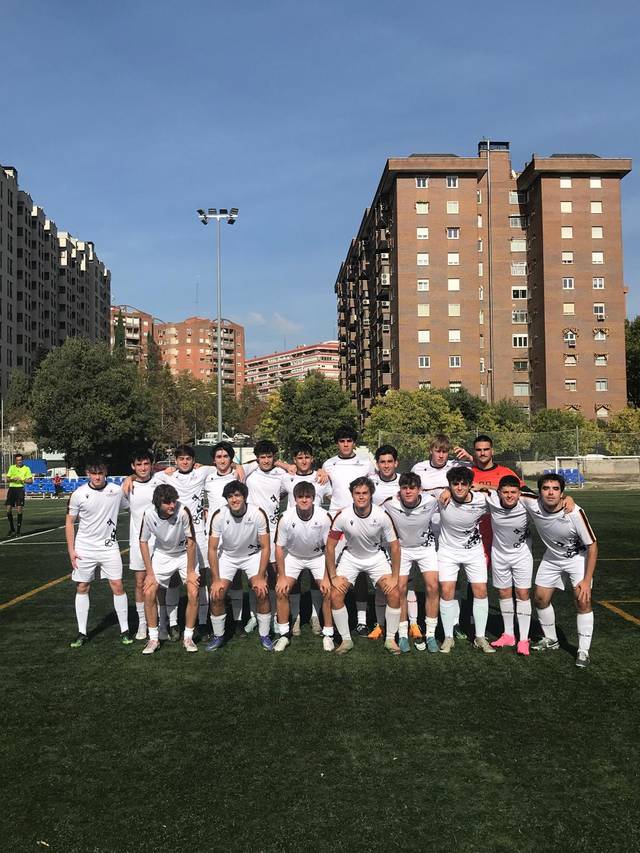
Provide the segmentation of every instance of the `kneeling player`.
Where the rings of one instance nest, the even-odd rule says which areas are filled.
[[[155,488],[152,500],[153,506],[145,510],[140,531],[140,550],[146,571],[144,588],[145,610],[150,638],[142,654],[152,654],[159,648],[158,615],[156,605],[156,598],[161,588],[163,597],[173,576],[178,573],[182,582],[186,584],[188,596],[183,643],[186,652],[198,652],[193,636],[198,612],[199,572],[197,566],[195,533],[191,513],[179,502],[177,490],[172,485],[162,484]],[[149,541],[155,538],[153,557],[150,556]]]
[[[342,643],[336,650],[336,654],[345,654],[353,648],[349,627],[348,611],[344,604],[345,596],[360,571],[368,574],[374,586],[379,586],[386,596],[386,634],[385,647],[391,654],[401,654],[395,639],[400,619],[400,595],[398,587],[400,548],[392,520],[382,508],[371,504],[375,486],[368,477],[359,477],[349,484],[353,505],[337,513],[333,521],[326,545],[326,567],[332,586],[331,596],[332,612],[335,625],[342,638]],[[335,552],[338,542],[344,536],[346,543],[336,568]],[[391,559],[391,567],[381,547],[386,543]]]
[[[266,651],[273,652],[273,645],[269,635],[271,616],[267,579],[267,567],[270,556],[269,524],[265,512],[257,506],[247,504],[248,488],[243,482],[230,482],[224,487],[223,496],[228,503],[213,514],[210,522],[209,539],[209,560],[212,578],[210,593],[213,633],[212,641],[207,645],[207,651],[215,651],[223,646],[226,616],[225,607],[225,597],[228,587],[238,571],[244,571],[251,588],[255,593],[257,605],[257,618],[261,645]]]
[[[334,647],[330,597],[331,587],[325,568],[325,545],[331,525],[331,516],[314,504],[316,493],[314,485],[310,482],[300,481],[293,487],[294,507],[285,511],[278,523],[275,540],[275,552],[278,574],[276,586],[278,631],[280,636],[275,645],[275,652],[284,651],[289,644],[289,619],[290,615],[289,596],[297,582],[302,570],[309,569],[323,596],[322,608],[324,621],[323,636],[323,647],[325,651],[332,651]]]

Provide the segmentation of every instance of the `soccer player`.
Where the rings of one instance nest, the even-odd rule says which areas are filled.
[[[503,634],[490,645],[495,648],[516,646],[514,626],[514,606],[513,591],[515,586],[515,610],[517,614],[518,630],[517,654],[529,656],[529,632],[531,617],[530,589],[532,580],[533,560],[527,511],[521,498],[521,484],[518,476],[506,475],[500,479],[497,491],[491,493],[485,502],[490,515],[493,536],[491,554],[492,579],[494,588],[498,590],[500,607],[504,627]]]
[[[440,509],[436,498],[422,491],[420,476],[413,472],[401,474],[399,478],[399,493],[397,497],[387,499],[382,506],[392,520],[397,533],[401,551],[399,578],[398,583],[401,601],[401,613],[399,627],[399,647],[402,652],[409,652],[408,626],[406,596],[411,567],[415,562],[423,576],[426,593],[426,643],[416,646],[421,650],[427,649],[432,653],[440,651],[435,636],[438,618],[439,594],[438,585],[439,581],[437,557],[431,526],[433,515]]]
[[[486,495],[471,491],[473,473],[469,468],[458,466],[447,473],[451,499],[440,510],[440,536],[437,560],[441,591],[440,612],[445,636],[440,651],[448,654],[454,646],[454,626],[459,623],[460,604],[454,597],[459,568],[463,568],[474,593],[473,612],[476,629],[474,646],[486,654],[493,654],[495,650],[485,637],[485,633],[489,610],[487,592],[487,565],[483,550],[479,527],[479,521],[486,512]],[[446,492],[440,496],[441,502],[446,499]]]
[[[577,615],[578,649],[575,666],[586,667],[590,662],[589,652],[592,638],[594,622],[591,599],[591,590],[598,552],[597,541],[583,510],[576,504],[572,511],[562,509],[565,485],[564,478],[558,474],[543,474],[538,480],[539,500],[527,500],[524,505],[545,547],[545,551],[535,577],[535,602],[538,618],[544,634],[542,639],[531,647],[537,651],[553,650],[559,647],[552,600],[555,589],[564,589],[563,575],[567,575],[572,584]]]
[[[276,560],[278,575],[276,586],[278,631],[280,636],[274,647],[276,652],[284,651],[289,644],[289,596],[297,581],[302,570],[308,569],[319,587],[323,600],[322,608],[325,626],[322,630],[324,651],[332,651],[334,647],[330,597],[331,585],[325,567],[325,545],[331,525],[331,516],[315,504],[316,491],[313,483],[302,481],[296,484],[293,490],[295,506],[286,510],[278,522],[275,541]]]
[[[346,425],[337,429],[334,435],[334,439],[337,445],[337,454],[325,461],[323,468],[331,482],[331,501],[329,511],[332,515],[344,508],[352,506],[352,498],[350,490],[350,485],[354,480],[363,476],[369,477],[376,474],[375,466],[367,459],[357,455],[355,449],[358,436],[354,429]],[[369,632],[367,625],[367,611],[368,585],[365,577],[357,584],[356,597],[357,622],[356,633],[360,636],[367,636]]]
[[[243,571],[256,595],[258,627],[262,648],[270,652],[274,650],[269,634],[271,617],[267,578],[267,567],[270,555],[269,525],[266,514],[261,508],[247,503],[248,486],[241,482],[229,482],[222,491],[227,505],[216,511],[210,519],[209,534],[209,558],[212,580],[210,592],[213,634],[206,651],[216,651],[224,645],[225,622],[225,597],[227,589],[238,571]]]
[[[376,462],[376,473],[370,476],[375,488],[373,499],[373,504],[382,505],[388,499],[397,496],[399,487],[398,462],[398,452],[394,446],[388,444],[378,447],[374,455]],[[384,623],[386,603],[386,599],[383,592],[377,587],[374,596],[374,605],[376,616],[376,623],[373,628],[368,634],[368,638],[374,640],[381,639],[384,635]],[[362,597],[364,601],[368,596],[368,580],[365,574],[360,574],[356,580],[354,591],[357,599]],[[407,606],[405,585],[404,595],[401,587],[401,608],[405,617]],[[403,651],[402,633],[400,633],[400,647]],[[403,627],[401,615],[401,632]]]
[[[152,494],[152,505],[144,511],[139,536],[139,545],[146,572],[144,588],[145,604],[149,635],[143,654],[153,654],[160,646],[156,599],[161,589],[166,591],[176,572],[187,589],[187,603],[183,644],[186,652],[198,652],[193,637],[198,612],[199,571],[197,567],[195,534],[190,511],[179,503],[177,490],[169,484],[159,484]],[[149,543],[153,539],[154,543],[153,558],[150,552]]]
[[[373,504],[372,499],[375,488],[369,477],[359,477],[351,483],[352,506],[338,512],[334,518],[326,546],[326,568],[332,585],[331,596],[332,612],[334,623],[343,640],[336,650],[336,654],[345,654],[354,647],[350,636],[348,613],[344,603],[346,594],[360,572],[366,572],[375,586],[380,586],[387,599],[385,648],[392,654],[401,654],[395,639],[400,619],[400,596],[398,588],[400,561],[400,548],[392,520],[382,508]],[[345,540],[345,546],[336,567],[336,546],[343,536]],[[391,560],[390,566],[382,547],[383,543],[387,547]]]
[[[14,458],[14,464],[10,465],[6,477],[8,485],[6,500],[6,509],[9,526],[8,536],[20,536],[22,524],[23,509],[25,502],[25,485],[33,482],[32,472],[24,463],[23,454],[16,454]],[[14,507],[17,515],[17,530],[14,524],[13,511]]]
[[[102,578],[108,579],[113,595],[113,601],[121,632],[121,642],[128,646],[134,641],[129,637],[128,620],[128,600],[122,583],[123,567],[116,533],[119,510],[127,503],[121,487],[106,480],[107,468],[103,461],[99,460],[87,464],[86,472],[89,482],[75,490],[69,500],[65,525],[65,532],[68,552],[72,568],[72,579],[76,584],[75,607],[79,633],[70,648],[80,648],[87,640],[87,626],[90,603],[89,598],[90,588],[98,568]],[[78,524],[77,533],[75,527],[76,520]]]

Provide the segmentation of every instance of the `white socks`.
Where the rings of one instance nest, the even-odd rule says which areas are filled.
[[[323,637],[333,637],[334,635],[334,628],[332,627],[323,627],[322,629],[322,633]]]
[[[488,620],[489,609],[488,598],[480,598],[474,597],[473,604],[473,614],[475,626],[475,630],[476,638],[480,638],[485,637],[487,620]]]
[[[136,609],[138,617],[138,630],[142,629],[147,626],[144,606],[144,602],[140,602],[136,601]]]
[[[588,613],[577,613],[578,647],[579,651],[588,652],[591,644],[594,622],[594,615],[593,611]]]
[[[216,637],[223,637],[225,632],[226,614],[223,613],[222,615],[218,616],[211,615],[211,618],[213,634]]]
[[[425,621],[426,625],[426,638],[433,637],[434,638],[438,620],[437,617],[426,617]]]
[[[75,599],[75,607],[79,633],[86,635],[87,633],[87,626],[90,603],[89,594],[81,594],[77,593]]]
[[[503,629],[504,633],[510,636],[514,636],[514,612],[513,599],[511,596],[508,598],[500,598],[499,602],[501,614],[502,615],[504,628]]]
[[[442,599],[440,601],[440,611],[445,637],[453,637],[453,628],[459,622],[460,608],[460,604],[458,600],[454,599],[450,601]]]
[[[360,624],[367,625],[367,602],[356,601],[357,619],[357,624],[362,625]]]
[[[127,631],[128,631],[128,603],[127,594],[123,593],[122,595],[113,595],[114,608],[118,619],[121,633]]]
[[[269,635],[271,622],[271,613],[258,613],[256,614],[258,625],[259,635],[262,637]]]
[[[408,621],[400,621],[398,628],[398,634],[399,638],[408,638],[408,629],[409,625]]]
[[[286,636],[289,632],[289,624],[288,622],[286,623],[277,623],[277,627],[278,633],[281,636]]]
[[[350,640],[349,621],[347,608],[344,606],[337,610],[332,609],[333,620],[336,628],[343,640]]]
[[[376,587],[375,594],[375,605],[376,621],[379,626],[384,627],[386,615],[386,597],[382,591]],[[360,619],[357,620],[360,624]]]
[[[157,627],[153,628],[151,627],[147,630],[149,630],[149,640],[154,641],[158,641],[159,639],[159,628]]]
[[[166,591],[166,609],[170,626],[177,626],[178,622],[178,606],[180,595],[180,587],[169,587]]]
[[[545,637],[555,642],[558,640],[556,631],[555,620],[555,614],[553,606],[551,604],[545,608],[536,608],[539,622]]]
[[[519,637],[520,641],[528,639],[529,635],[532,608],[530,599],[522,600],[516,599],[516,610],[518,625]]]
[[[407,593],[407,602],[408,616],[410,624],[414,624],[417,623],[418,611],[418,605],[416,593],[413,589],[409,589]]]

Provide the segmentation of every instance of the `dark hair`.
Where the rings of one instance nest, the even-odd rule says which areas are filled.
[[[455,466],[446,472],[446,477],[450,485],[457,483],[463,483],[470,486],[473,482],[474,475],[472,470],[468,467],[464,466]]]
[[[137,461],[141,461],[146,460],[153,462],[154,458],[151,450],[146,448],[140,448],[133,451],[130,458],[131,465]]]
[[[304,453],[313,456],[313,450],[311,444],[304,442],[297,442],[293,448],[293,457],[300,453]]]
[[[178,501],[178,492],[171,484],[160,484],[154,490],[152,500],[154,506],[159,513],[161,503],[169,503],[174,501]]]
[[[514,475],[504,475],[500,480],[498,486],[498,491],[504,487],[516,487],[520,490],[521,486],[519,478]]]
[[[14,455],[14,459],[20,458],[24,458],[23,454],[21,453],[15,453]]]
[[[195,451],[193,447],[187,444],[183,444],[176,447],[174,451],[174,455],[176,459],[180,456],[188,456],[195,459]]]
[[[245,483],[235,480],[226,484],[221,495],[226,501],[231,495],[241,493],[246,502],[248,495],[248,488]]]
[[[450,447],[450,441],[449,437],[441,433],[434,436],[430,443],[429,449],[431,450],[436,449],[441,450],[445,450],[449,451]]]
[[[253,449],[255,455],[257,456],[265,454],[276,456],[277,452],[277,447],[273,441],[267,440],[261,440],[256,443]]]
[[[234,458],[235,452],[233,446],[230,442],[222,441],[214,445],[211,449],[211,456],[213,460],[217,452],[220,451],[224,451],[229,457],[232,462]]]
[[[473,444],[474,448],[478,442],[484,442],[489,443],[492,448],[493,446],[493,439],[489,436],[485,434],[480,434],[475,437]]]
[[[397,449],[393,446],[389,444],[379,446],[375,452],[375,457],[376,461],[379,461],[380,457],[384,455],[391,455],[396,462],[398,458],[398,453]]]
[[[316,492],[314,485],[312,483],[305,481],[300,481],[294,486],[293,490],[293,494],[294,498],[303,497],[310,497],[315,498]]]
[[[400,475],[399,480],[399,488],[401,489],[407,487],[421,488],[422,484],[421,479],[419,475],[413,472],[405,472]]]
[[[85,466],[85,470],[88,472],[95,472],[102,471],[106,472],[108,470],[106,462],[101,458],[94,458],[89,460],[88,460]]]
[[[334,434],[334,441],[338,442],[339,440],[346,439],[350,439],[356,442],[358,438],[358,434],[352,427],[346,426],[342,426],[337,429]]]
[[[365,476],[361,476],[353,480],[349,485],[350,493],[351,491],[352,495],[355,489],[362,486],[366,486],[369,490],[371,497],[375,491],[375,486],[373,482],[369,477]]]
[[[541,490],[543,484],[547,482],[558,482],[560,486],[562,492],[564,492],[566,483],[565,479],[562,475],[555,473],[551,472],[540,476],[537,481],[538,492]]]

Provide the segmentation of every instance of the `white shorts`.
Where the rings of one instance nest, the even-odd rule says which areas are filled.
[[[121,555],[117,546],[106,549],[90,549],[84,548],[80,545],[78,549],[77,568],[72,571],[72,580],[76,582],[91,583],[95,578],[97,569],[99,568],[101,578],[111,580],[121,580],[123,575],[123,567]]]
[[[536,585],[551,588],[564,589],[564,582],[563,573],[568,576],[574,589],[584,578],[585,574],[586,557],[582,555],[566,559],[561,563],[557,563],[546,559],[544,556],[537,570],[535,581]]]
[[[243,571],[250,580],[258,574],[260,565],[261,553],[260,551],[256,553],[242,558],[233,558],[223,552],[219,557],[219,578],[225,580],[232,581],[238,571]]]
[[[152,566],[154,574],[159,585],[168,589],[172,576],[177,572],[179,572],[182,583],[186,583],[187,577],[187,554],[172,555],[156,551],[152,558]],[[197,565],[195,571],[198,578],[200,574]]]
[[[301,572],[305,569],[309,569],[315,580],[319,582],[324,578],[325,572],[325,560],[324,555],[318,555],[312,558],[304,559],[296,557],[290,554],[285,554],[285,575],[290,578],[298,579]]]
[[[409,576],[412,563],[417,564],[421,573],[438,571],[438,562],[437,553],[434,547],[421,546],[409,548],[401,547],[400,576]]]
[[[390,565],[384,553],[380,551],[375,555],[367,559],[359,558],[355,558],[348,550],[342,552],[337,568],[337,576],[346,578],[350,584],[354,584],[357,577],[360,572],[366,573],[370,578],[374,586],[383,577],[392,574]]]
[[[486,583],[488,578],[486,559],[482,550],[472,549],[468,553],[454,552],[449,552],[442,546],[437,554],[439,578],[440,582],[456,581],[461,566],[465,571],[469,583]]]
[[[198,565],[201,570],[206,568],[209,566],[208,553],[208,538],[206,530],[197,530],[195,537],[197,560]]]
[[[129,569],[136,572],[141,571],[145,571],[145,567],[141,555],[139,540],[135,539],[130,539],[129,558]],[[146,543],[148,544],[151,556],[153,556],[153,551],[155,540],[155,536]]]
[[[519,554],[507,561],[501,559],[493,551],[491,556],[492,580],[495,589],[510,589],[514,584],[517,589],[529,589],[532,583],[533,565],[533,560],[530,550],[526,554]]]

